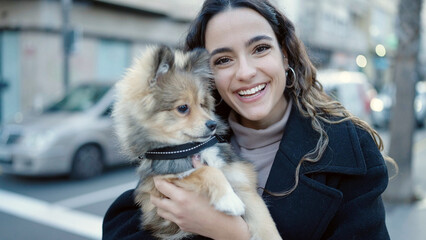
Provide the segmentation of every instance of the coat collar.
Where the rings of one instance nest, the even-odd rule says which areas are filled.
[[[330,172],[357,175],[366,174],[366,167],[357,132],[357,128],[350,120],[339,124],[330,124],[324,123],[324,128],[329,136],[329,143],[325,152],[319,162],[315,163],[306,162],[302,164],[301,173],[320,172]],[[295,168],[302,157],[315,148],[319,135],[312,127],[309,119],[301,115],[296,106],[293,103],[290,117],[284,131],[284,134],[281,141],[279,151],[281,151],[287,160],[291,162]],[[275,161],[284,161],[276,157]]]

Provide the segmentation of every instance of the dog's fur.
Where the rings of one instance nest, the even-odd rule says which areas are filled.
[[[191,142],[203,142],[215,134],[224,134],[228,128],[214,115],[214,99],[211,94],[212,75],[209,66],[209,55],[206,50],[199,49],[189,52],[173,50],[165,46],[150,46],[141,57],[135,61],[122,80],[117,83],[117,99],[113,109],[113,116],[117,133],[124,152],[132,159],[136,159],[152,149]],[[143,212],[142,227],[162,239],[182,239],[192,234],[181,230],[177,225],[158,216],[156,207],[150,202],[150,194],[161,197],[153,182],[153,176],[160,175],[168,181],[188,190],[195,191],[208,197],[212,205],[218,210],[230,215],[243,216],[249,227],[253,239],[281,239],[279,234],[265,204],[256,191],[256,175],[251,164],[235,155],[228,143],[219,143],[200,152],[198,156],[207,165],[194,170],[191,157],[173,160],[159,160],[141,159],[138,171],[142,179],[135,192],[135,200]],[[212,123],[218,123],[216,128],[207,126],[207,122]],[[184,112],[185,107],[178,108],[186,105],[189,110]]]

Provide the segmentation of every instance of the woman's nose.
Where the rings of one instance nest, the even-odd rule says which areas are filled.
[[[246,58],[240,58],[239,61],[239,63],[236,75],[237,79],[241,81],[246,81],[252,79],[256,74],[256,69],[254,65]]]

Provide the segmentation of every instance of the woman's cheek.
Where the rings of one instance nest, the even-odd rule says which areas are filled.
[[[218,81],[216,81],[216,88],[221,96],[222,98],[226,98],[225,91],[226,88],[225,87],[223,83],[224,82]]]
[[[231,82],[231,78],[232,74],[230,70],[231,69],[219,69],[221,70],[216,70],[214,74],[215,79],[215,83],[217,87],[219,85],[223,87],[229,86]]]
[[[220,91],[223,91],[225,85],[224,78],[222,74],[215,74],[214,78],[215,80],[215,84],[216,88]]]

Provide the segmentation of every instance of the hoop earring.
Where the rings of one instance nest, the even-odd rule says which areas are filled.
[[[216,104],[215,103],[215,107],[219,106],[221,104],[223,100],[223,98],[221,97],[219,102]]]
[[[293,68],[289,66],[290,67],[288,67],[291,72],[292,72],[293,76],[293,80],[291,84],[289,85],[286,84],[287,89],[288,88],[290,88],[294,87],[295,83],[295,82],[297,78],[296,74]],[[286,76],[288,76],[288,71],[286,71]]]

